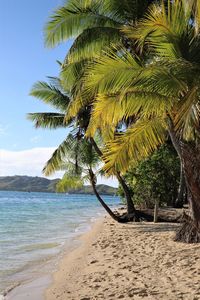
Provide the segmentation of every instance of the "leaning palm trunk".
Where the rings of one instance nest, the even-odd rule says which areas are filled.
[[[139,215],[137,211],[135,212],[137,213],[131,216],[127,214],[121,216],[119,215],[114,214],[113,212],[107,205],[103,200],[99,194],[96,188],[96,177],[91,168],[89,171],[89,174],[90,180],[94,193],[98,200],[107,212],[111,217],[111,218],[120,223],[127,223],[134,220],[135,221],[139,221],[140,218],[144,219],[148,221],[152,221],[152,217],[150,215],[143,213],[139,212]]]
[[[125,194],[125,196],[127,204],[127,212],[129,216],[133,215],[134,216],[136,215],[136,211],[133,201],[132,202],[131,192],[124,179],[120,174],[121,173],[117,172],[117,178],[122,187]]]
[[[130,189],[126,183],[126,182],[123,176],[122,177],[119,171],[118,173],[117,171],[116,176],[118,180],[118,181],[121,185],[125,195],[127,206],[127,213],[129,220],[134,219],[134,220],[138,220],[137,216],[137,212],[135,208],[134,203],[133,203]],[[95,150],[100,157],[103,155],[103,154],[96,143],[94,139],[91,136],[90,140]]]
[[[111,217],[113,220],[114,218],[114,220],[119,222],[120,221],[120,217],[114,214],[112,211],[106,204],[100,196],[96,188],[96,177],[91,168],[89,171],[90,181],[94,192],[97,198],[101,204],[107,212]]]

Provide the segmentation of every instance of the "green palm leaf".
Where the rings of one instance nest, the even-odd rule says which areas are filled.
[[[76,141],[74,138],[72,134],[69,134],[67,138],[62,142],[54,152],[51,157],[47,162],[43,170],[43,173],[47,176],[48,176],[61,169],[66,164],[70,156],[74,155],[73,159],[74,158],[76,157],[76,153],[78,149]]]
[[[141,71],[142,67],[139,59],[135,59],[129,52],[122,48],[118,44],[118,46],[115,50],[111,50],[100,58],[96,59],[95,63],[92,63],[88,68],[88,75],[85,76],[86,91],[92,92],[95,91],[99,92],[101,94],[108,93],[110,94],[118,92],[131,86],[133,82],[137,77]]]
[[[103,27],[115,27],[120,25],[116,20],[113,20],[111,16],[104,14],[103,5],[103,1],[87,0],[70,0],[66,2],[65,6],[58,8],[50,18],[50,20],[47,24],[45,30],[45,40],[47,46],[54,46],[70,38],[74,38],[81,34],[84,30],[88,28]]]
[[[122,35],[119,30],[120,29],[108,27],[100,27],[98,28],[88,28],[83,31],[76,39],[73,44],[67,55],[67,60],[71,63],[87,59],[88,60],[95,57],[100,55],[102,51],[103,50],[110,45],[113,44],[120,43],[118,42],[122,39]]]
[[[81,177],[79,176],[71,176],[73,175],[69,173],[65,173],[61,180],[57,183],[56,188],[57,192],[66,192],[72,189],[76,189],[75,190],[83,186],[83,181]]]
[[[67,127],[66,121],[65,123],[64,120],[65,114],[55,113],[29,113],[27,116],[27,118],[33,122],[36,128],[43,128],[54,129],[62,127]]]
[[[197,134],[199,137],[199,124],[200,116],[199,87],[195,86],[189,90],[180,102],[177,107],[177,111],[175,119],[175,125],[176,129],[180,134],[180,131],[182,135],[185,140],[194,140]]]
[[[120,170],[122,173],[128,170],[131,161],[131,166],[134,162],[136,164],[143,159],[148,156],[160,145],[165,142],[166,136],[166,124],[161,120],[153,118],[149,120],[144,120],[142,119],[138,121],[130,128],[124,133],[117,136],[115,140],[111,141],[107,146],[104,152],[104,160],[105,164],[104,168],[109,174],[113,172],[113,170]]]
[[[148,13],[144,19],[140,21],[136,28],[127,27],[122,31],[130,38],[136,39],[140,47],[143,48],[145,44],[150,49],[151,53],[153,52],[161,56],[169,58],[178,58],[182,56],[181,50],[186,50],[182,47],[181,47],[183,43],[187,43],[188,38],[190,39],[190,33],[188,37],[188,32],[193,31],[193,27],[191,25],[191,8],[186,1],[182,0],[177,0],[173,1],[168,0],[168,6],[165,5],[163,0],[162,5],[157,4],[153,4],[150,8]]]
[[[49,84],[45,82],[40,81],[36,83],[35,83],[31,90],[30,95],[35,97],[41,100],[46,103],[51,105],[56,108],[62,111],[66,111],[66,109],[68,105],[70,100],[68,96],[61,91],[58,87],[51,84]]]

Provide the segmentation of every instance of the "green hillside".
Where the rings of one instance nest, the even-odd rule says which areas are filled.
[[[18,176],[8,176],[4,177],[0,177],[0,190],[9,191],[15,191],[34,192],[55,192],[55,187],[59,179],[50,180],[42,177],[19,176]],[[97,185],[97,189],[100,194],[114,195],[117,191],[117,189],[106,185]],[[92,187],[90,186],[85,186],[82,188],[77,189],[79,190],[72,190],[68,192],[70,193],[87,194],[93,194]]]

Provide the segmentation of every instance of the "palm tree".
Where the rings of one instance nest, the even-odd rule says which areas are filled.
[[[46,176],[52,175],[56,171],[60,170],[65,171],[62,179],[58,182],[57,187],[58,192],[65,192],[72,188],[75,189],[81,187],[85,182],[89,181],[91,184],[95,195],[98,200],[107,212],[115,221],[122,222],[126,221],[124,218],[114,214],[108,206],[103,200],[99,194],[96,188],[96,184],[97,180],[96,175],[94,171],[99,166],[100,160],[98,155],[90,142],[83,138],[77,138],[76,134],[70,133],[63,142],[54,152],[44,167],[43,172]]]
[[[52,15],[46,27],[45,34],[46,45],[51,47],[55,46],[59,43],[71,38],[75,39],[71,48],[65,59],[62,68],[61,77],[65,88],[71,91],[72,98],[68,108],[65,120],[69,121],[70,119],[75,117],[82,111],[86,111],[90,114],[92,104],[95,98],[95,92],[83,95],[84,85],[82,80],[85,68],[94,58],[112,44],[121,44],[130,50],[135,46],[132,42],[121,29],[124,25],[133,25],[137,19],[141,18],[152,0],[138,1],[129,0],[124,2],[113,0],[108,0],[104,1],[98,0],[84,0],[80,1],[76,0],[70,0],[63,6],[57,9]],[[118,170],[115,174],[124,191],[126,196],[128,213],[130,216],[137,213],[132,200],[131,191],[122,175]],[[113,135],[113,128],[105,132],[100,132],[105,141]],[[93,145],[101,156],[102,152],[95,144],[93,139],[91,139]],[[87,119],[85,129],[86,130],[89,123],[89,119]]]
[[[122,29],[132,39],[137,42],[137,46],[144,55],[139,57],[124,49],[112,49],[102,57],[97,58],[95,63],[90,66],[85,81],[89,91],[97,90],[98,94],[91,119],[92,125],[88,135],[93,134],[100,126],[103,131],[106,125],[113,123],[116,125],[123,120],[134,118],[134,123],[124,132],[117,134],[112,142],[108,143],[104,152],[105,168],[108,172],[113,172],[113,168],[124,172],[128,169],[130,161],[137,162],[147,156],[165,141],[169,134],[173,144],[181,160],[188,189],[191,212],[191,216],[187,220],[187,224],[177,234],[177,239],[188,242],[195,242],[200,241],[200,173],[200,144],[199,140],[200,124],[200,51],[200,6],[198,1],[169,0],[166,8],[165,3],[152,5],[146,17],[138,22],[135,28],[128,26]],[[103,113],[105,116],[104,121],[100,123],[100,117]],[[109,113],[106,108],[109,104]]]
[[[62,82],[59,78],[55,77],[50,77],[50,83],[42,82],[37,82],[33,87],[30,93],[33,96],[41,100],[45,103],[49,104],[58,110],[57,114],[53,112],[49,113],[48,112],[38,113],[29,113],[27,117],[34,123],[36,128],[45,128],[52,129],[74,127],[73,134],[75,140],[79,141],[83,138],[89,122],[89,116],[86,109],[79,112],[76,118],[70,118],[66,123],[65,117],[65,113],[68,106],[70,102],[70,94],[65,92],[63,87]],[[121,176],[117,173],[118,179],[123,184],[123,188],[126,193],[127,201],[127,214],[119,219],[122,222],[126,222],[130,221],[134,219],[136,220],[138,219],[136,210],[135,209],[132,200],[129,196],[125,182]],[[65,140],[57,149],[53,155],[49,162],[48,167],[50,170],[50,164],[52,164],[52,173],[54,166],[60,165],[65,156],[70,149],[67,144]],[[91,137],[88,141],[88,143],[90,142],[93,148],[96,152],[100,158],[102,154],[101,150],[97,144],[94,138]],[[99,196],[97,192],[95,187],[93,187],[94,191],[100,202]],[[102,204],[107,211],[111,211],[106,204]],[[91,182],[92,186],[95,182]],[[145,213],[141,216],[145,217]]]

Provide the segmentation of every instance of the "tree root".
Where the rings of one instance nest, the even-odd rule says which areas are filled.
[[[182,223],[181,227],[177,230],[176,235],[174,239],[176,241],[187,243],[199,243],[200,241],[200,228],[198,228],[194,222],[191,217],[184,213],[182,217]]]

